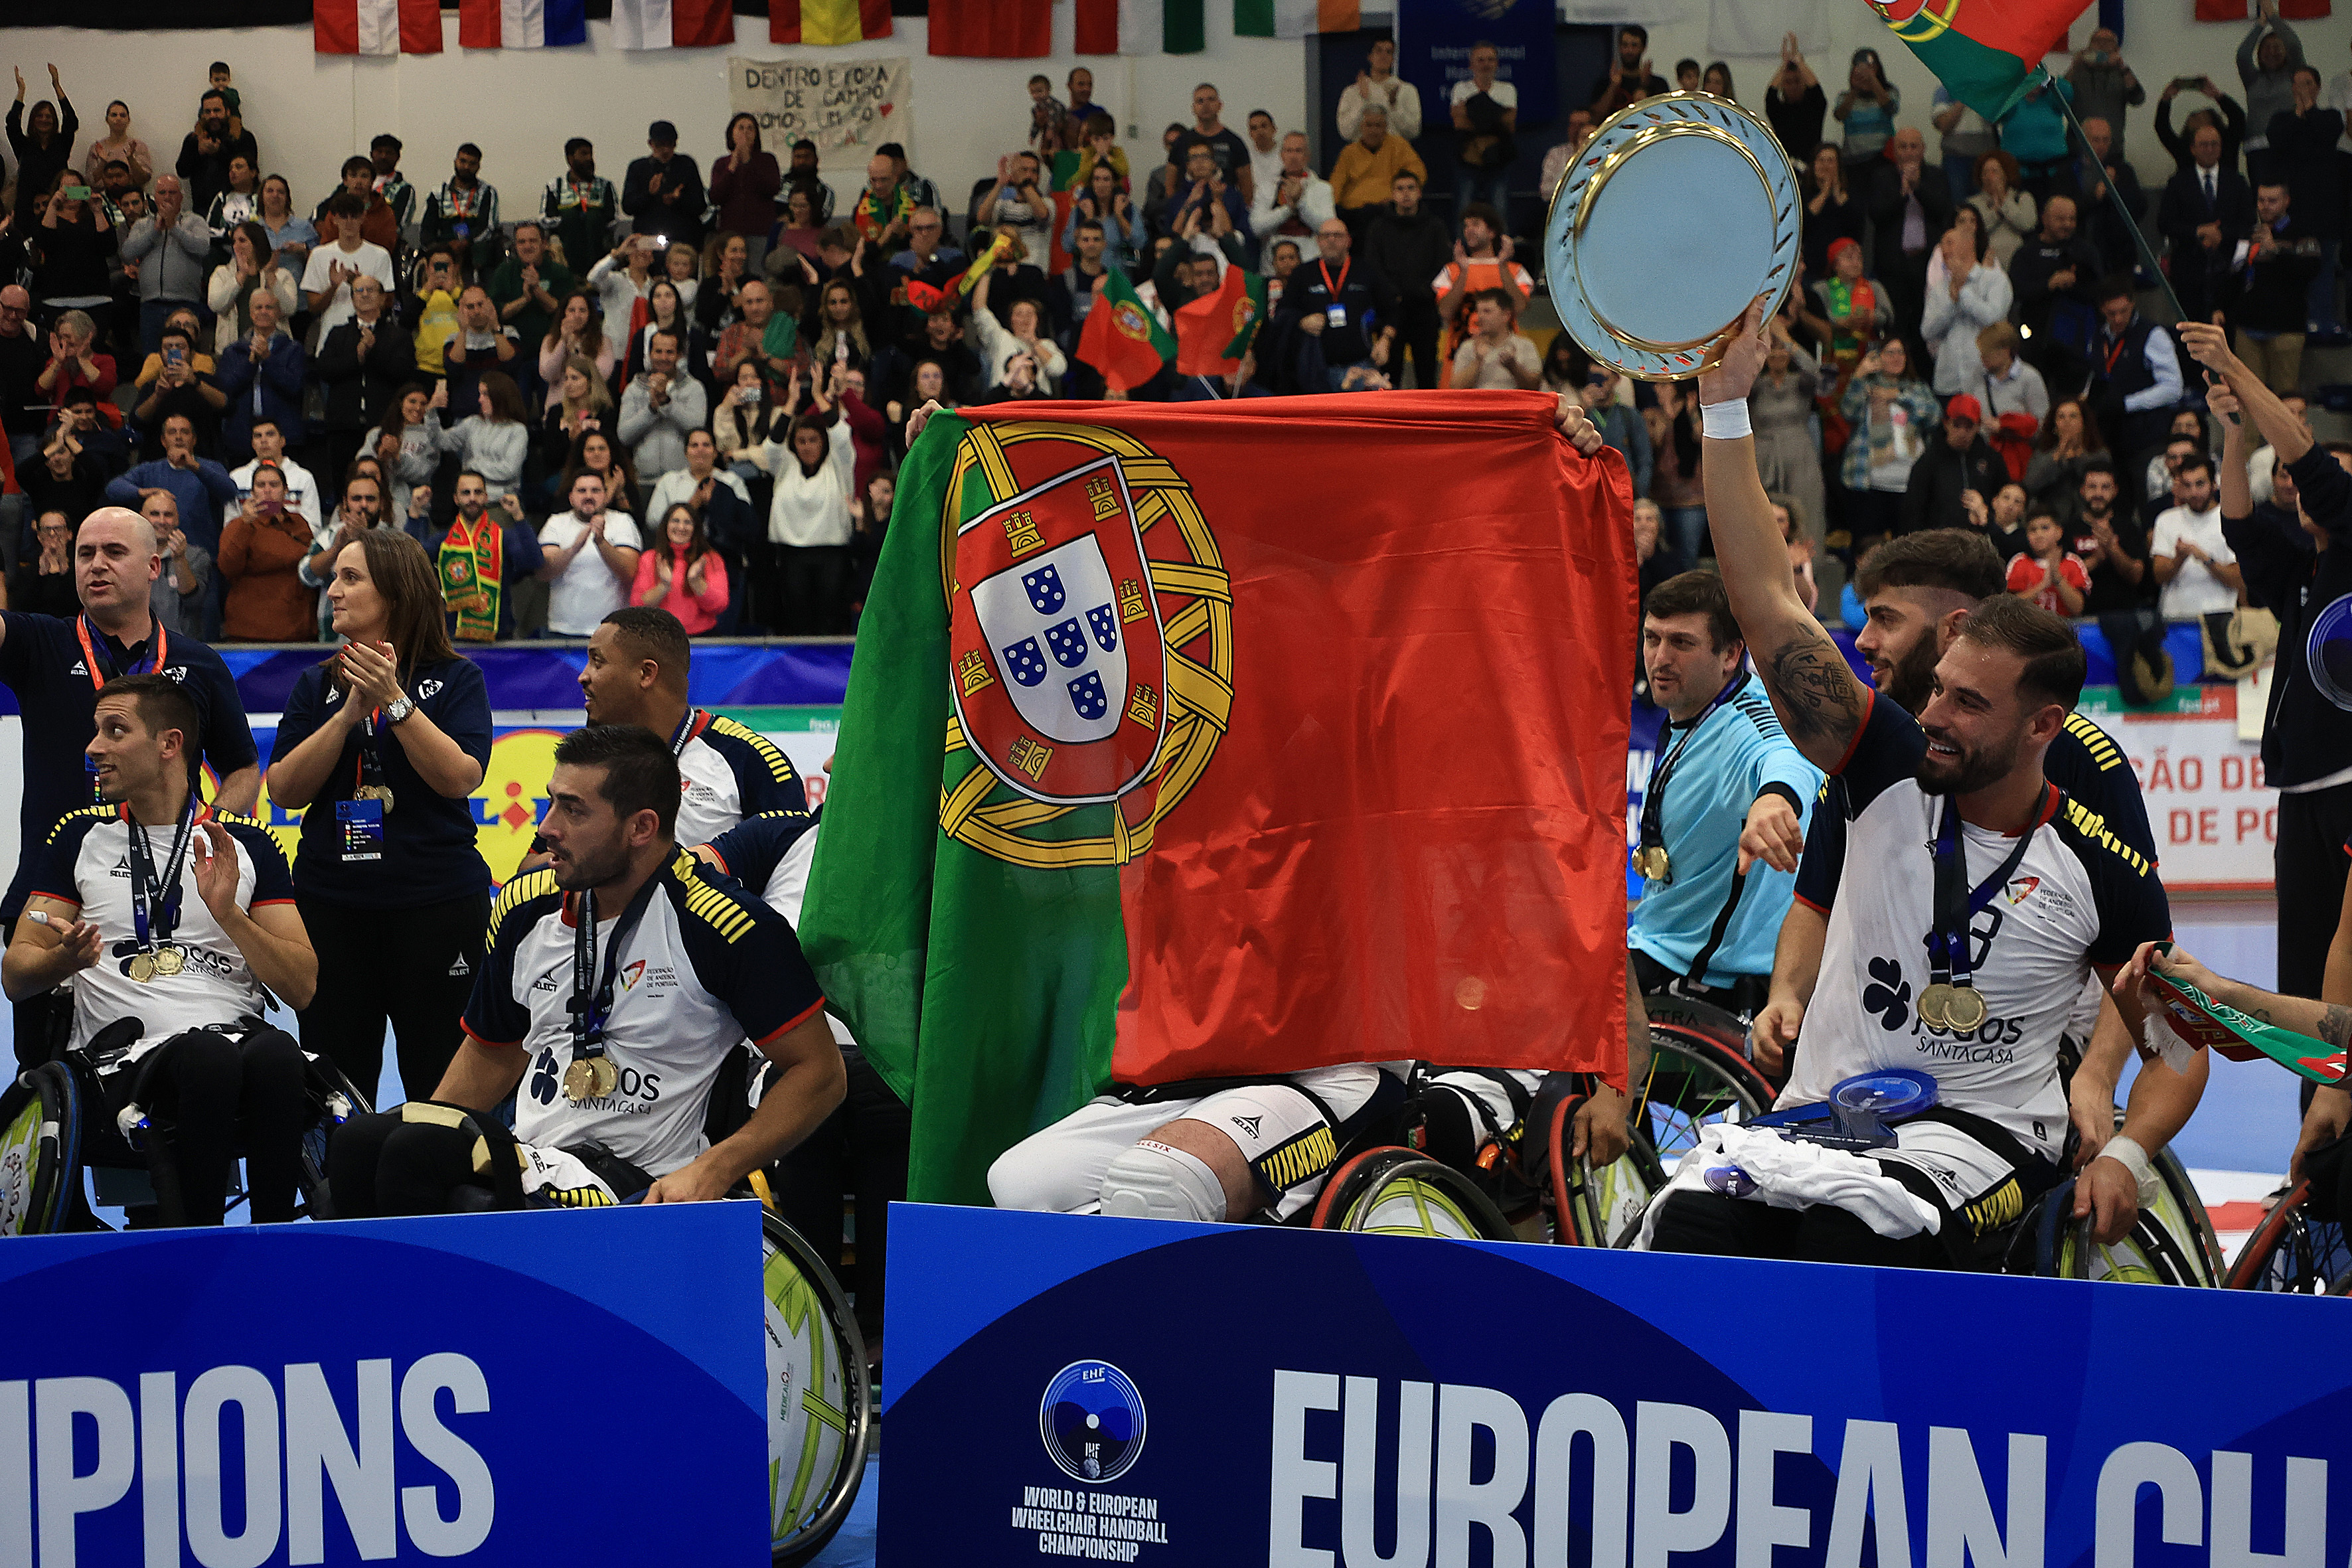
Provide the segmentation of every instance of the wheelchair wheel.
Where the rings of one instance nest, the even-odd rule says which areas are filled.
[[[1640,1089],[1640,1116],[1633,1120],[1646,1132],[1654,1159],[1668,1171],[1697,1142],[1699,1127],[1708,1122],[1747,1122],[1769,1108],[1777,1092],[1737,1048],[1723,1044],[1710,1034],[1653,1019],[1650,1028],[1653,1056],[1649,1075]],[[1684,1008],[1702,1005],[1683,1002]]]
[[[83,1105],[79,1085],[69,1070],[52,1061],[26,1072],[0,1094],[0,1236],[47,1234],[64,1230],[72,1206],[71,1186],[80,1179],[79,1146]]]
[[[1572,1156],[1574,1118],[1584,1102],[1584,1096],[1570,1096],[1555,1103],[1546,1131],[1547,1184],[1553,1215],[1552,1240],[1559,1245],[1614,1247],[1628,1245],[1637,1232],[1647,1204],[1666,1180],[1656,1153],[1641,1126],[1631,1126],[1627,1153],[1605,1166],[1595,1168],[1588,1158]]]
[[[328,1058],[305,1051],[305,1089],[314,1115],[303,1136],[299,1152],[299,1205],[297,1216],[322,1221],[336,1218],[327,1176],[327,1151],[334,1131],[352,1118],[374,1113],[371,1101]]]
[[[1684,1034],[1702,1037],[1744,1060],[1749,1028],[1737,1015],[1710,1004],[1672,993],[1662,993],[1643,998],[1652,1027],[1669,1026]]]
[[[2221,1288],[2225,1275],[2219,1240],[2187,1170],[2168,1145],[2158,1149],[2150,1161],[2166,1190],[2147,1215],[2169,1240],[2192,1276],[2184,1282],[2202,1288]]]
[[[771,1464],[772,1562],[782,1565],[802,1565],[816,1556],[845,1521],[864,1477],[873,1428],[865,1347],[848,1300],[811,1247],[778,1217],[763,1211],[763,1288],[770,1405],[767,1412]]]
[[[2225,1282],[2228,1289],[2305,1294],[2342,1294],[2352,1280],[2352,1250],[2339,1225],[2312,1218],[2307,1209],[2308,1184],[2298,1184],[2273,1209],[2249,1238],[2231,1266]]]
[[[1369,1150],[1344,1163],[1328,1178],[1310,1223],[1313,1228],[1346,1230],[1364,1233],[1504,1241],[1518,1239],[1507,1219],[1473,1181],[1452,1168],[1406,1148],[1382,1147]]]

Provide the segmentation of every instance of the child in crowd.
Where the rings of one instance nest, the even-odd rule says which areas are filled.
[[[2030,515],[2026,524],[2027,551],[2011,560],[2006,585],[2010,593],[2028,598],[2041,608],[2066,616],[2079,616],[2090,584],[2082,562],[2064,549],[2063,532],[2055,516],[2045,507]]]

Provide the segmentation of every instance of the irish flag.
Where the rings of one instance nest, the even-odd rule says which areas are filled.
[[[2029,91],[2044,55],[2063,43],[2070,23],[2083,12],[2082,0],[1866,0],[1867,4],[1960,101],[1992,121],[2005,114]]]
[[[1356,31],[1361,27],[1360,0],[1234,0],[1234,20],[1235,36],[1293,38],[1318,33]]]
[[[1116,1081],[1148,1085],[1404,1058],[1504,1068],[1590,1069],[1623,1082],[1624,771],[1636,598],[1628,471],[1612,452],[1584,459],[1557,436],[1551,396],[1517,392],[1298,397],[1265,404],[1024,403],[935,416],[908,458],[865,619],[800,936],[834,1005],[913,1114],[912,1196],[982,1203],[992,1159]]]

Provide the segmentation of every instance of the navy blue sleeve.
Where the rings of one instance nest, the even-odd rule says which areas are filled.
[[[527,524],[509,521],[505,531],[504,557],[506,578],[509,584],[518,583],[536,574],[545,563],[545,552],[536,535]]]
[[[257,751],[235,679],[216,651],[207,647],[190,649],[187,668],[204,726],[204,757],[221,778],[257,763]]]
[[[805,812],[806,799],[803,784],[784,752],[765,736],[731,719],[716,717],[705,731],[705,740],[724,755],[736,780],[742,815],[746,818],[778,811]]]
[[[815,818],[806,812],[779,811],[748,818],[713,840],[709,847],[719,857],[720,868],[755,896],[766,887],[794,841],[815,826]]]
[[[486,960],[477,975],[461,1024],[467,1035],[489,1045],[510,1046],[523,1044],[531,1030],[529,1010],[514,997],[514,952],[537,922],[560,905],[562,897],[550,871],[541,869],[509,882],[494,904],[488,930]]]
[[[1841,780],[1832,778],[1822,781],[1806,832],[1805,845],[1792,890],[1794,897],[1825,914],[1833,907],[1845,850],[1847,816],[1843,808],[1843,791]]]
[[[49,898],[79,908],[82,901],[75,868],[80,847],[89,832],[112,812],[110,808],[83,808],[66,815],[52,829],[43,846],[31,853],[35,863],[26,896]]]
[[[699,984],[729,1009],[753,1045],[766,1046],[822,1010],[824,998],[789,922],[758,899],[696,879],[679,884],[679,924],[683,944]]]
[[[2069,799],[2062,815],[2062,837],[2083,863],[2090,880],[2098,931],[2085,955],[2089,963],[2103,969],[2126,963],[2142,942],[2169,940],[2171,930],[2168,896],[2151,861],[2100,824],[2095,813],[2079,802]]]
[[[1926,738],[1916,719],[1895,702],[1869,690],[1869,707],[1863,724],[1842,763],[1830,772],[1844,780],[1848,820],[1855,819],[1888,787],[1916,778],[1918,763],[1926,752]]]
[[[270,765],[288,755],[318,730],[323,717],[321,699],[325,684],[325,672],[321,667],[314,667],[299,675],[275,733]]]
[[[54,644],[65,625],[51,616],[21,611],[0,611],[0,624],[5,624],[5,637],[0,639],[0,681],[15,689],[29,678],[38,680],[39,656]]]
[[[2153,863],[2158,856],[2138,782],[2119,745],[2089,718],[2072,713],[2045,755],[2044,771],[2050,781],[2100,816],[2106,827]]]
[[[491,753],[493,728],[485,677],[473,661],[461,658],[435,666],[417,682],[418,705],[432,722],[486,769]]]
[[[254,880],[248,910],[270,904],[293,904],[296,897],[289,868],[278,841],[254,820],[226,813],[219,813],[218,817],[242,854],[249,858],[254,868]]]

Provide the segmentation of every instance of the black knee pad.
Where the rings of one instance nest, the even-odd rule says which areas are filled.
[[[1438,1162],[1465,1173],[1474,1170],[1477,1153],[1486,1134],[1485,1127],[1463,1093],[1448,1086],[1433,1086],[1416,1098],[1415,1108],[1421,1121],[1420,1144],[1423,1152]]]

